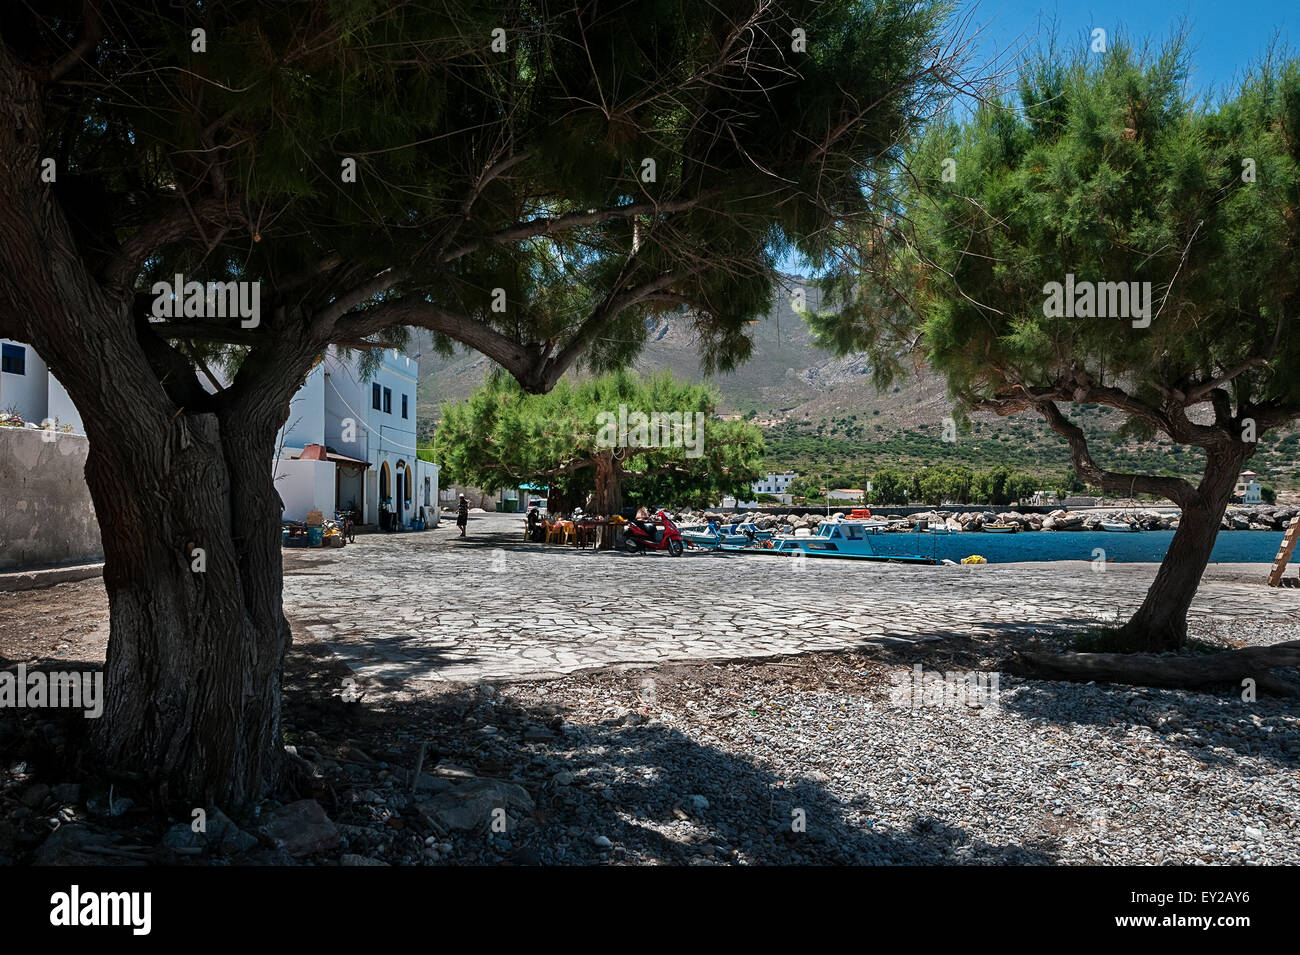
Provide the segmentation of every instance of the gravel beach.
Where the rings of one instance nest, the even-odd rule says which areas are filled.
[[[532,793],[536,809],[505,834],[466,833],[438,840],[427,861],[486,863],[520,859],[542,863],[1179,864],[1299,864],[1300,726],[1293,704],[1264,699],[1245,704],[1239,696],[1022,680],[1001,675],[996,707],[908,707],[892,700],[893,678],[906,677],[913,665],[949,671],[987,665],[980,646],[935,646],[904,661],[846,654],[754,663],[655,668],[473,690],[449,696],[442,704],[462,712],[461,720],[436,738],[442,764],[457,767],[519,767],[507,778]],[[393,853],[401,840],[373,842],[367,825],[353,850],[413,863],[422,857]],[[416,737],[397,731],[389,745],[409,753]],[[357,822],[392,808],[379,802],[366,805]]]
[[[0,860],[94,864],[191,863],[359,865],[532,864],[1300,864],[1300,713],[1294,700],[1250,696],[1232,685],[1205,692],[1043,681],[1015,676],[1011,662],[1019,649],[1060,649],[1105,611],[1123,613],[1141,595],[1150,565],[1122,565],[1094,574],[1087,563],[939,569],[879,566],[848,572],[816,568],[796,578],[772,562],[627,557],[506,548],[493,539],[461,548],[432,534],[406,536],[407,563],[396,572],[381,540],[344,550],[352,594],[429,587],[419,560],[437,568],[439,586],[450,589],[481,574],[485,559],[507,562],[494,593],[467,590],[451,608],[438,597],[392,621],[369,596],[333,616],[350,630],[316,622],[342,586],[327,572],[339,554],[295,558],[288,610],[296,628],[284,693],[289,770],[279,796],[205,840],[147,810],[145,795],[120,782],[111,808],[138,804],[112,816],[102,783],[74,774],[86,720],[47,722],[27,711],[0,721]],[[13,662],[101,660],[107,628],[102,585],[84,582],[0,596],[8,620],[0,653]],[[1189,621],[1195,643],[1237,647],[1296,639],[1295,591],[1262,588],[1257,565],[1213,565]],[[855,624],[811,633],[827,619],[807,607],[838,606]],[[503,629],[495,614],[537,617],[531,628]],[[654,594],[677,615],[666,622]],[[611,601],[636,613],[608,614]]]

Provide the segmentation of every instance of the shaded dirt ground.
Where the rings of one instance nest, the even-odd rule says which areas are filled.
[[[298,626],[284,681],[284,739],[296,757],[267,811],[294,800],[315,799],[338,827],[341,841],[328,849],[293,859],[266,841],[234,860],[175,855],[162,846],[163,833],[180,822],[128,780],[115,780],[116,793],[137,803],[117,818],[96,814],[110,783],[85,764],[87,721],[76,714],[0,713],[0,864],[29,864],[54,830],[81,825],[104,835],[110,842],[70,861],[123,865],[158,863],[343,864],[356,857],[391,864],[1043,864],[1300,861],[1300,720],[1293,702],[1263,699],[1245,707],[1231,688],[1204,694],[1018,680],[1005,672],[1012,651],[1027,646],[1060,647],[1064,637],[1030,627],[852,651],[759,659],[618,667],[500,685],[449,683],[415,694],[355,678],[341,659]],[[107,602],[99,579],[0,596],[0,670],[23,663],[67,670],[101,665],[107,642]],[[932,671],[1003,671],[1004,714],[994,723],[945,710],[909,715],[890,703],[891,678],[918,665]],[[512,810],[509,832],[449,829],[410,789],[423,746],[423,774],[441,785],[466,779],[517,786],[527,792],[527,809]],[[1230,646],[1260,639],[1214,623],[1201,637]],[[286,553],[286,572],[321,569]],[[806,813],[808,832],[791,831],[790,812]],[[255,832],[258,820],[241,816],[238,825]]]

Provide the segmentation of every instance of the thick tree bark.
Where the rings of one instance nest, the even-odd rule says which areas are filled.
[[[1169,650],[1181,648],[1187,641],[1187,614],[1209,560],[1227,505],[1230,501],[1242,466],[1249,455],[1250,445],[1235,443],[1229,447],[1207,451],[1207,466],[1195,496],[1182,502],[1179,525],[1143,603],[1120,632],[1120,641],[1134,650]]]
[[[98,751],[112,770],[140,774],[163,801],[183,800],[199,805],[239,806],[262,797],[275,783],[282,751],[280,736],[281,675],[291,633],[281,610],[280,505],[270,476],[274,433],[251,436],[241,423],[208,415],[180,416],[173,432],[157,442],[131,432],[131,421],[123,421],[117,439],[131,454],[103,453],[103,441],[92,441],[86,471],[103,535],[111,627],[105,682],[106,708],[95,734]]]
[[[200,389],[186,363],[132,314],[132,297],[106,288],[90,274],[49,185],[41,181],[40,84],[0,46],[0,330],[33,346],[67,389],[82,417],[89,443],[86,476],[100,521],[111,626],[106,668],[104,713],[94,729],[95,744],[110,773],[131,774],[171,804],[241,806],[264,795],[274,783],[280,758],[280,678],[290,636],[281,608],[280,503],[271,478],[274,437],[293,393],[322,344],[299,340],[282,342],[273,359],[250,354],[232,388],[217,402]]]
[[[1060,384],[1037,395],[1028,391],[980,403],[983,409],[1004,415],[1033,406],[1054,430],[1068,441],[1074,467],[1082,477],[1106,490],[1160,494],[1172,499],[1181,508],[1180,524],[1141,607],[1121,630],[1118,638],[1130,651],[1179,649],[1187,640],[1187,614],[1210,556],[1224,514],[1243,464],[1253,453],[1256,445],[1240,441],[1240,421],[1233,419],[1225,393],[1214,398],[1216,426],[1199,426],[1189,421],[1182,405],[1153,409],[1115,389],[1096,388],[1081,371],[1076,385]],[[1096,400],[1140,416],[1182,443],[1195,443],[1206,449],[1207,463],[1198,487],[1181,478],[1154,475],[1120,474],[1101,467],[1092,459],[1084,431],[1064,417],[1054,402],[1065,395],[1076,401]]]
[[[1018,669],[1029,675],[1058,680],[1115,682],[1164,687],[1195,688],[1253,679],[1258,689],[1280,696],[1300,696],[1297,687],[1268,673],[1268,668],[1300,666],[1300,640],[1268,646],[1247,648],[1200,656],[1167,656],[1146,654],[1078,653],[1057,654],[1036,652],[1020,653],[1017,658]]]
[[[604,450],[597,453],[595,461],[595,490],[592,501],[591,508],[595,513],[613,517],[621,512],[623,505],[621,470],[612,450]]]

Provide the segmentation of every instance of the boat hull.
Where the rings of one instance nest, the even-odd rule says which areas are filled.
[[[741,547],[724,545],[719,549],[725,553],[767,556],[778,556],[789,557],[800,552],[810,558],[831,559],[930,565],[938,565],[943,562],[936,558],[914,555],[887,555],[843,552],[797,548],[783,549],[755,547]]]

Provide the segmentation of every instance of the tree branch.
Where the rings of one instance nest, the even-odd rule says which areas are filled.
[[[1086,480],[1107,490],[1126,491],[1130,494],[1147,493],[1168,498],[1183,508],[1190,507],[1200,494],[1195,487],[1182,478],[1112,472],[1098,466],[1091,457],[1084,431],[1063,416],[1054,401],[1041,401],[1035,407],[1055,432],[1064,437],[1069,445],[1073,464],[1077,472]]]
[[[1085,480],[1104,489],[1153,494],[1168,498],[1183,508],[1198,497],[1199,491],[1183,478],[1114,472],[1102,468],[1092,459],[1084,432],[1062,414],[1056,404],[1057,400],[1095,401],[1092,391],[1084,398],[1071,397],[1068,386],[1057,385],[1035,388],[1021,388],[1020,392],[971,402],[974,408],[1005,416],[1029,409],[1037,411],[1054,431],[1067,440],[1074,468]]]
[[[669,272],[639,286],[619,292],[619,283],[593,310],[566,345],[555,355],[546,359],[537,370],[537,375],[527,381],[520,381],[526,389],[538,393],[548,391],[581,355],[608,319],[622,310],[653,299],[681,277],[677,274]],[[668,296],[674,300],[680,300],[680,296]]]
[[[119,296],[132,292],[135,280],[145,260],[169,244],[193,236],[196,221],[205,219],[219,226],[225,225],[231,220],[225,202],[219,199],[207,199],[191,206],[183,202],[158,218],[138,228],[122,245],[101,271],[99,278],[106,290]]]
[[[480,352],[500,365],[519,380],[532,375],[539,353],[518,343],[484,324],[462,315],[450,312],[414,296],[409,296],[384,302],[344,315],[334,322],[327,341],[346,340],[360,340],[380,329],[396,325],[422,328],[445,334],[457,341]]]
[[[102,34],[102,21],[99,8],[99,0],[83,0],[83,27],[77,43],[49,68],[44,79],[46,83],[55,83],[79,64],[98,42]]]
[[[1220,376],[1195,385],[1186,392],[1184,404],[1190,406],[1202,402],[1214,390],[1233,380],[1242,374],[1255,368],[1268,365],[1267,359],[1260,357],[1254,357],[1244,362]]]
[[[450,262],[490,245],[515,242],[579,226],[643,215],[672,213],[691,209],[710,196],[713,192],[704,192],[689,199],[660,203],[643,203],[600,210],[568,213],[563,215],[550,217],[539,217],[457,247],[445,255],[443,261]]]

